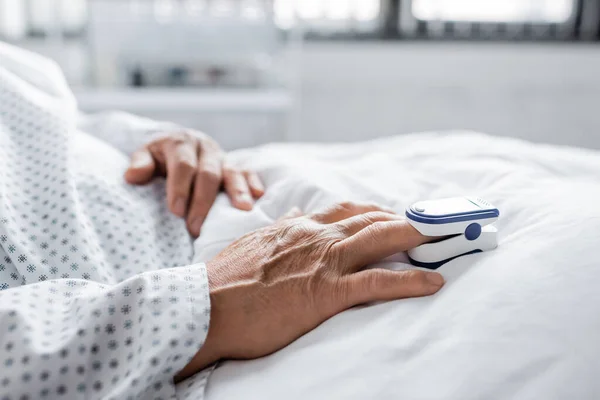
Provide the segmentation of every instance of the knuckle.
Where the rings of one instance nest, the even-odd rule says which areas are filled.
[[[310,230],[308,226],[298,221],[290,220],[285,223],[282,230],[280,232],[280,237],[289,237],[295,239],[302,237],[308,234],[309,230]]]
[[[373,223],[380,222],[385,222],[390,218],[390,214],[386,213],[382,211],[372,211],[365,214],[365,219],[369,222]]]
[[[346,227],[335,224],[336,225],[330,225],[326,226],[327,232],[322,236],[326,237],[335,242],[341,241],[345,239],[349,236],[350,232],[349,231]]]
[[[403,273],[401,278],[402,284],[411,286],[419,290],[427,287],[428,283],[427,282],[426,273],[422,271],[418,270],[411,270]]]
[[[324,253],[326,257],[328,264],[337,270],[341,268],[346,265],[350,260],[352,256],[347,250],[344,245],[341,238],[338,239],[334,238],[329,238],[325,240]]]
[[[188,175],[192,175],[196,168],[196,166],[192,161],[183,159],[181,159],[177,161],[175,165],[175,169],[177,173],[182,173]]]
[[[231,176],[235,175],[239,173],[238,169],[230,165],[226,165],[224,166],[223,167],[223,171],[224,175]]]
[[[201,217],[206,217],[209,211],[210,207],[206,201],[202,200],[195,200],[197,201],[192,201],[188,215],[188,222],[193,223],[196,218]]]
[[[281,243],[287,246],[302,248],[305,253],[311,257],[321,257],[326,254],[332,239],[330,235],[324,234],[325,229],[320,229],[317,225],[309,223],[305,220],[301,218],[286,221],[282,224],[277,236]]]
[[[361,215],[360,216],[361,222],[371,223],[372,224],[376,222],[382,218],[381,213],[377,212],[368,212]]]
[[[167,140],[173,145],[179,145],[191,143],[193,142],[193,138],[188,132],[184,131],[179,131],[170,134]]]
[[[189,199],[190,195],[190,191],[189,187],[185,188],[187,187],[180,185],[176,185],[178,186],[174,186],[168,194],[170,197],[169,203],[172,209],[176,206],[176,202],[180,199]]]
[[[206,135],[202,134],[198,139],[200,148],[203,152],[209,152],[213,154],[217,154],[221,156],[224,154],[220,146],[215,140],[210,137]]]
[[[355,217],[357,220],[361,225],[366,224],[372,224],[374,221],[374,219],[372,215],[366,214],[362,214]]]
[[[385,227],[385,222],[381,221],[376,221],[363,230],[362,232],[364,232],[362,237],[364,241],[365,245],[370,246],[377,242],[381,237],[383,231]]]
[[[243,196],[243,195],[247,194],[247,191],[243,190],[242,188],[236,187],[231,189],[230,188],[229,192],[232,196],[237,197]]]
[[[353,217],[350,221],[341,221],[333,225],[333,226],[337,227],[339,232],[347,236],[354,234],[357,226],[362,226],[360,227],[368,226],[372,225],[373,221],[371,217],[365,214]]]
[[[324,212],[314,212],[316,213],[311,213],[307,215],[307,217],[316,222],[322,222],[325,218],[327,214]]]
[[[351,212],[358,213],[366,213],[371,212],[380,211],[380,207],[373,203],[360,202],[354,201],[347,201],[340,204],[343,208]]]
[[[164,143],[165,145],[165,140],[163,139],[157,139],[147,144],[147,148],[150,153],[156,155],[161,155],[163,147]]]
[[[379,211],[382,209],[380,205],[376,203],[372,202],[367,202],[362,204],[362,206],[366,209]]]
[[[372,272],[374,273],[369,274],[365,280],[363,281],[366,288],[364,289],[375,288],[380,288],[385,281],[382,276],[383,275],[374,271]]]
[[[386,221],[376,221],[372,223],[370,227],[370,232],[372,235],[376,235],[382,232],[385,228],[387,226]]]
[[[373,270],[372,269],[373,273],[371,273],[366,281],[367,286],[371,289],[377,292],[386,293],[394,292],[398,290],[398,282],[394,275],[389,274],[382,271],[377,271]]]
[[[216,171],[209,169],[203,169],[198,172],[198,177],[204,181],[210,184],[219,184],[221,181],[221,177]]]
[[[200,212],[197,208],[195,209],[191,209],[186,219],[186,223],[189,228],[193,227],[199,217],[203,219],[206,217],[207,213]]]
[[[201,140],[200,138],[201,145],[203,149],[218,151],[221,151],[219,144],[212,138],[208,136],[203,134]]]
[[[338,301],[342,303],[342,304],[346,304],[349,303],[349,300],[351,296],[350,293],[351,290],[350,285],[346,284],[342,284],[342,283],[338,281],[337,284],[331,285],[333,286],[333,290],[332,291],[334,295],[334,298],[340,299]]]
[[[350,201],[346,201],[338,203],[337,207],[341,209],[350,211],[355,209],[357,206],[358,205],[354,202]]]

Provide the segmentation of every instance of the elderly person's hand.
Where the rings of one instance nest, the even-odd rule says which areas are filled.
[[[282,348],[336,314],[356,305],[371,302],[430,295],[438,291],[445,283],[440,273],[417,270],[395,271],[375,268],[364,270],[365,266],[379,261],[398,252],[413,248],[431,239],[422,235],[402,217],[373,206],[344,203],[321,213],[309,216],[301,216],[299,210],[274,224],[245,235],[228,247],[207,265],[211,300],[211,320],[206,342],[190,363],[180,372],[178,379],[185,378],[219,359],[249,359],[264,356]]]
[[[202,225],[222,186],[228,195],[234,207],[243,210],[251,210],[254,200],[262,196],[265,189],[256,173],[252,171],[240,170],[226,163],[224,153],[216,142],[208,136],[199,132],[182,131],[164,136],[150,143],[133,153],[130,166],[124,175],[127,182],[141,185],[150,182],[154,176],[167,176],[167,200],[169,208],[175,215],[186,218],[187,227],[191,235],[198,236]]]

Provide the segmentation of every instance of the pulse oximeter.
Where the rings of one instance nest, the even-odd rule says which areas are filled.
[[[491,204],[477,197],[456,197],[435,200],[419,201],[410,206],[405,213],[409,223],[423,235],[444,238],[416,247],[408,252],[409,259],[413,265],[426,268],[435,269],[455,258],[466,255],[495,249],[497,245],[497,230],[492,224],[499,218],[499,210]]]

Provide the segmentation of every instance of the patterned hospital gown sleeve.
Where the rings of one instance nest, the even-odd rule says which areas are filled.
[[[106,285],[79,279],[66,279],[50,280],[0,292],[0,355],[0,399],[6,399],[85,398],[96,399],[172,399],[175,393],[173,377],[190,359],[204,342],[209,316],[206,271],[202,264],[139,274],[116,285]],[[0,280],[8,279],[0,273]]]
[[[172,399],[177,397],[173,377],[202,346],[208,330],[210,306],[206,268],[203,263],[191,264],[191,243],[183,222],[168,213],[160,187],[132,188],[113,182],[106,176],[81,175],[71,154],[77,116],[76,104],[58,68],[52,62],[0,42],[0,400],[45,399]]]

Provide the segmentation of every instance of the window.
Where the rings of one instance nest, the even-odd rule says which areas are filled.
[[[459,21],[474,22],[501,22],[510,23],[514,22],[527,23],[564,23],[570,18],[574,10],[573,0],[452,0],[413,0],[412,7],[412,13],[416,19],[424,21],[431,21],[435,20],[461,22]]]
[[[220,18],[231,14],[240,15],[247,19],[263,19],[275,22],[280,29],[307,33],[309,38],[332,37],[355,38],[359,37],[414,38],[422,37],[475,39],[482,37],[489,39],[512,39],[516,38],[543,39],[598,39],[600,32],[600,0],[112,0],[115,6],[128,5],[134,8],[151,9],[156,20],[169,20],[174,14]],[[0,38],[17,40],[30,36],[68,36],[83,37],[88,20],[87,11],[96,0],[0,0]]]
[[[403,37],[474,40],[569,40],[583,38],[581,26],[585,16],[597,15],[592,9],[600,4],[600,0],[587,0],[583,2],[576,0],[400,0],[401,10],[399,17],[398,27]]]
[[[274,0],[274,12],[277,24],[284,29],[290,28],[298,23],[309,31],[320,33],[366,31],[375,31],[381,26],[381,0],[330,0],[326,1],[318,0]]]
[[[86,20],[86,0],[0,0],[0,39],[19,40],[27,36],[79,36],[84,28]]]

